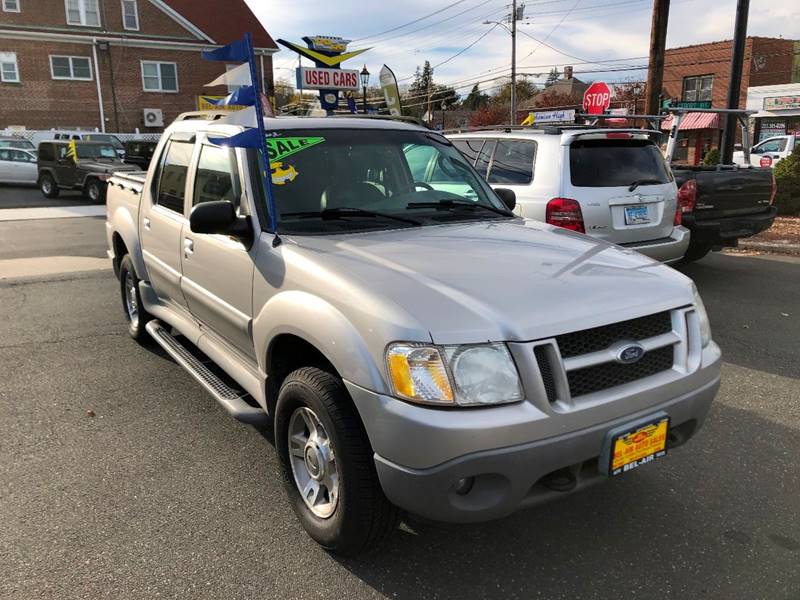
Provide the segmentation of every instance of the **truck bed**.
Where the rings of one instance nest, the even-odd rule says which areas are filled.
[[[772,170],[768,168],[739,167],[735,165],[713,166],[694,166],[672,165],[678,188],[688,179],[695,179],[697,183],[697,196],[693,215],[696,220],[715,219],[730,216],[759,213],[767,211],[770,206],[773,179]]]

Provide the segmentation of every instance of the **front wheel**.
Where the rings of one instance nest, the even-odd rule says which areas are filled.
[[[334,375],[316,368],[304,367],[289,374],[280,388],[275,413],[275,442],[283,472],[285,489],[296,515],[309,536],[328,550],[343,555],[355,555],[377,544],[395,530],[399,521],[400,511],[390,503],[383,493],[375,469],[372,450],[359,417],[340,379]]]
[[[58,197],[59,193],[59,189],[54,179],[51,175],[45,173],[40,177],[39,181],[39,185],[41,193],[47,198],[54,198]]]
[[[125,317],[128,323],[129,334],[139,343],[145,343],[151,340],[145,328],[146,324],[153,318],[146,310],[142,302],[139,290],[139,280],[136,275],[130,255],[126,254],[120,262],[120,275],[121,295]]]
[[[85,184],[84,191],[84,196],[89,200],[95,203],[103,202],[105,198],[105,187],[98,179],[91,179]]]

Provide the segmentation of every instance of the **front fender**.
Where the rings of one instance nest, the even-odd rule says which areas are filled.
[[[286,291],[278,294],[266,302],[253,321],[253,337],[259,365],[264,372],[269,361],[268,351],[271,341],[281,334],[295,335],[311,344],[328,359],[343,379],[379,393],[386,393],[386,385],[375,359],[361,335],[343,313],[326,301],[309,293],[300,291]]]

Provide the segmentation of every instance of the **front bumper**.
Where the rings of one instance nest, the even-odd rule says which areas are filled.
[[[657,239],[643,242],[634,242],[625,244],[621,244],[622,247],[639,252],[651,258],[660,262],[669,264],[678,261],[684,256],[689,246],[690,240],[690,234],[689,230],[682,226],[675,226],[670,237]]]
[[[684,223],[691,231],[692,241],[706,245],[719,246],[735,245],[737,239],[751,237],[770,228],[773,223],[777,213],[777,207],[771,206],[763,212],[752,214],[698,220],[695,215],[684,215]]]
[[[433,520],[451,522],[477,522],[503,517],[521,508],[549,500],[605,479],[597,464],[608,430],[660,411],[666,412],[671,418],[670,447],[674,448],[689,439],[702,425],[720,383],[720,351],[713,341],[703,352],[702,367],[681,379],[682,385],[659,386],[647,392],[628,395],[621,393],[603,407],[583,408],[570,415],[544,413],[528,402],[484,409],[440,410],[415,406],[367,391],[347,382],[347,387],[361,415],[374,450],[376,468],[384,492],[392,503],[410,512]],[[553,491],[548,478],[565,475],[572,480],[572,485],[566,491]],[[462,496],[455,491],[459,479],[475,477],[472,489]],[[613,418],[598,418],[614,414]]]

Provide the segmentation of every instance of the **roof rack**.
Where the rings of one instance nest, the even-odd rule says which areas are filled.
[[[355,118],[364,119],[385,120],[389,120],[407,122],[428,128],[427,124],[421,119],[416,117],[403,115],[375,114],[363,114],[352,113],[348,114],[337,114],[331,115],[327,118]]]
[[[226,116],[230,116],[233,111],[223,110],[206,110],[204,111],[190,111],[182,113],[175,119],[175,121],[198,120],[206,120],[213,121],[218,120]]]
[[[592,129],[595,125],[581,124],[540,124],[530,125],[500,125],[473,127],[454,128],[445,130],[441,132],[445,134],[464,133],[469,133],[485,131],[500,131],[508,133],[521,130],[534,131],[538,131],[547,134],[560,134],[563,130],[578,129]]]

